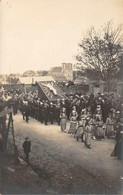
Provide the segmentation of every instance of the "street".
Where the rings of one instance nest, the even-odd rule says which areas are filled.
[[[14,122],[15,138],[19,153],[19,155],[24,159],[24,155],[22,145],[25,138],[27,135],[30,139],[32,144],[31,148],[30,157],[30,165],[33,169],[39,176],[41,182],[38,184],[44,189],[52,189],[54,193],[92,193],[108,193],[112,194],[121,193],[122,162],[115,157],[111,157],[111,153],[113,150],[115,143],[115,141],[111,139],[107,139],[102,141],[92,140],[92,149],[87,149],[80,139],[78,143],[73,136],[66,133],[61,132],[60,127],[56,123],[52,125],[50,123],[46,126],[32,118],[31,117],[28,124],[22,118],[22,116],[19,112],[14,118]],[[69,130],[69,122],[67,128]],[[11,138],[11,131],[10,136]]]

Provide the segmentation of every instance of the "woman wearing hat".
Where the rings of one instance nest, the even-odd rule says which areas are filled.
[[[97,105],[96,114],[96,119],[100,118],[102,116],[102,112],[101,107],[100,105]]]
[[[89,118],[88,118],[86,123],[85,134],[85,145],[89,148],[91,149],[91,143],[92,133],[92,129],[89,122]]]
[[[106,131],[108,138],[111,138],[113,136],[114,130],[113,121],[111,117],[111,113],[109,113],[109,115],[106,121]]]
[[[105,127],[101,116],[97,119],[96,128],[97,126],[96,134],[96,138],[100,140],[103,140],[105,137]]]
[[[90,119],[90,124],[92,131],[92,138],[95,139],[96,139],[95,135],[96,137],[96,115],[94,113]]]
[[[67,118],[66,112],[66,108],[63,107],[60,114],[61,124],[61,131],[62,131],[66,132]]]
[[[113,151],[111,155],[112,156],[117,156],[119,160],[123,160],[123,118],[120,118],[120,120],[118,126],[118,130],[116,136],[116,143]]]
[[[85,127],[85,122],[84,118],[82,119],[78,122],[78,125],[77,130],[75,136],[77,140],[78,142],[80,137],[83,143],[83,138]]]
[[[71,134],[75,134],[76,133],[77,123],[77,118],[78,116],[76,111],[74,110],[73,110],[71,115],[70,122],[70,128],[68,133]]]

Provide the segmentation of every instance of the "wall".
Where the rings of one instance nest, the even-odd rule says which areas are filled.
[[[95,95],[99,92],[104,94],[108,92],[111,93],[109,92],[111,92],[115,94],[116,92],[117,94],[117,84],[116,80],[112,80],[109,85],[109,91],[108,91],[108,87],[107,82],[101,81],[94,81],[90,82],[89,87],[89,93],[91,93]]]

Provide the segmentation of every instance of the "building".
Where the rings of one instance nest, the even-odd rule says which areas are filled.
[[[37,82],[42,81],[40,82],[49,81],[55,81],[52,76],[43,76],[39,77],[19,77],[19,79],[18,84],[22,83],[21,84],[31,85],[36,83]]]
[[[71,63],[62,63],[62,72],[65,77],[66,77],[67,81],[73,81],[73,68]]]
[[[38,90],[38,97],[42,99],[42,100],[55,101],[58,99],[65,99],[66,97],[63,92],[58,86],[56,82],[53,78],[52,76],[43,76],[39,77],[21,77],[20,76],[19,81],[22,85],[23,83],[25,87],[25,92],[34,91]]]
[[[53,66],[50,70],[50,73],[49,74],[56,80],[54,81],[62,82],[69,81],[73,81],[73,71],[72,64],[70,63],[62,63],[62,66],[54,67]]]
[[[63,75],[62,68],[63,67],[59,66],[57,67],[53,67],[50,69],[50,73],[48,73],[52,76],[55,81],[59,82],[63,82],[67,81],[66,77]]]
[[[52,76],[42,76],[40,77],[19,77],[18,83],[16,84],[20,85],[18,84],[23,84],[24,86],[24,91],[27,92],[32,91],[36,91],[37,90],[37,86],[35,84],[39,82],[55,82],[55,81]]]

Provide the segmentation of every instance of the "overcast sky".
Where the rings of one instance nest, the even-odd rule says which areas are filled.
[[[113,19],[115,25],[123,22],[123,0],[1,0],[0,3],[0,73],[21,73],[27,70],[48,70],[54,66],[59,66],[65,62],[75,63],[74,55],[77,54],[78,44],[82,37],[83,32],[85,31],[93,25],[97,28],[109,20]]]

